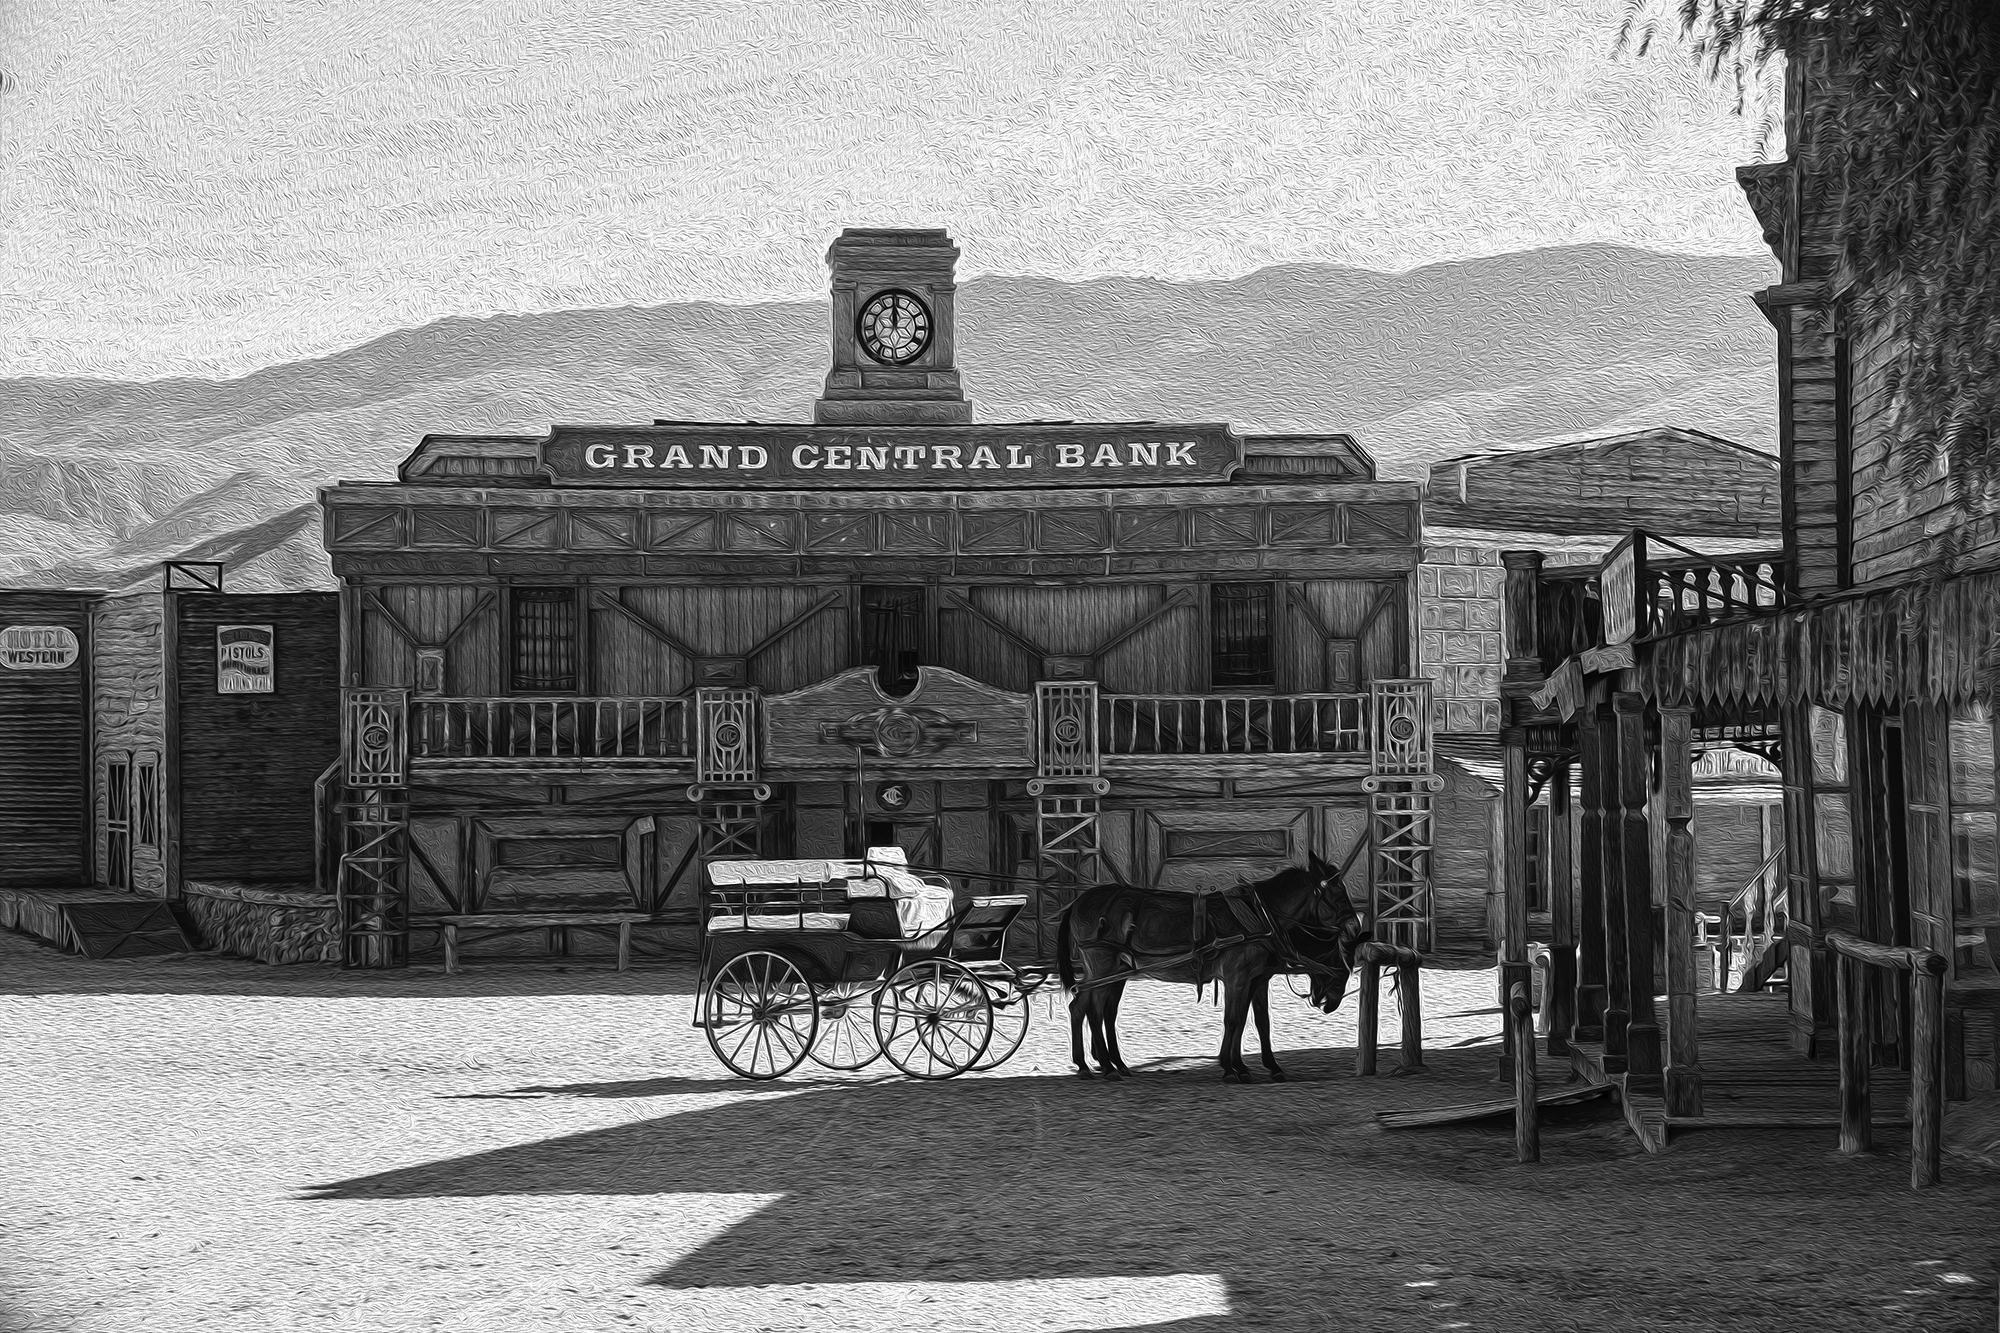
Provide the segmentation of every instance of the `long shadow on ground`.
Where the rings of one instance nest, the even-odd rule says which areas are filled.
[[[1831,1328],[1956,1327],[1934,1301],[1923,1324],[1899,1324],[1880,1309],[1885,1293],[1912,1285],[1913,1264],[1948,1253],[1989,1273],[1996,1176],[1962,1172],[1945,1190],[1914,1194],[1896,1157],[1846,1162],[1815,1134],[1707,1135],[1646,1159],[1603,1105],[1548,1112],[1541,1164],[1517,1165],[1506,1120],[1447,1131],[1382,1132],[1373,1111],[1494,1097],[1490,1053],[1439,1053],[1427,1075],[1401,1080],[1353,1078],[1350,1051],[1287,1052],[1294,1083],[1223,1086],[1211,1068],[1167,1069],[1114,1085],[1060,1077],[984,1077],[928,1084],[904,1080],[812,1086],[320,1186],[307,1197],[325,1199],[590,1194],[777,1194],[780,1200],[655,1275],[666,1288],[751,1287],[773,1283],[942,1282],[1222,1274],[1233,1314],[1151,1327],[1196,1330],[1250,1327],[1436,1329],[1462,1317],[1478,1328],[1692,1329],[1718,1327],[1717,1291],[1730,1291],[1729,1328]],[[559,1096],[649,1096],[637,1082],[569,1086]],[[1964,1297],[1991,1306],[1984,1282]],[[693,1080],[656,1086],[670,1098]]]

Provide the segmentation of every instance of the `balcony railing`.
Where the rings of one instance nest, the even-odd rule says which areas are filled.
[[[1653,534],[1635,530],[1600,564],[1598,580],[1602,597],[1604,643],[1612,645],[1677,633],[1722,621],[1783,607],[1790,600],[1783,552],[1762,552],[1720,557],[1705,555]]]
[[[1544,674],[1552,674],[1565,660],[1603,643],[1603,611],[1596,585],[1597,570],[1595,566],[1544,567],[1538,575],[1536,617],[1537,649]]]
[[[1103,756],[1293,754],[1368,755],[1367,727],[1370,696],[1363,694],[1307,694],[1280,696],[1162,696],[1100,695],[1098,701],[1098,744]]]
[[[691,699],[679,698],[606,697],[517,698],[418,698],[409,700],[409,753],[414,762],[534,760],[549,761],[631,761],[641,763],[692,759],[694,751]]]

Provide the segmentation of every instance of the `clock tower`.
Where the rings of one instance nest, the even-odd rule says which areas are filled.
[[[832,365],[813,414],[817,425],[954,425],[971,423],[971,405],[965,400],[954,358],[955,262],[960,252],[943,229],[849,229],[836,238],[830,249]]]

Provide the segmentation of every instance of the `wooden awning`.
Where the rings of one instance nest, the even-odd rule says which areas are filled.
[[[1810,702],[1836,708],[1854,702],[1891,707],[1906,702],[1955,703],[1989,699],[1992,669],[2000,663],[1994,640],[2000,625],[2000,570],[1983,570],[1935,583],[1913,583],[1834,596],[1790,607],[1770,615],[1731,621],[1652,641],[1641,648],[1638,674],[1645,690],[1661,704],[1772,705]]]

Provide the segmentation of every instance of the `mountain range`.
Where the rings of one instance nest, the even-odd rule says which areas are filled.
[[[1417,479],[1440,457],[1671,425],[1691,428],[1775,451],[1775,340],[1749,295],[1777,278],[1768,258],[1682,256],[1595,244],[1502,255],[1390,274],[1330,265],[1282,265],[1224,282],[979,276],[959,285],[958,360],[978,420],[1228,421],[1241,433],[1347,431],[1376,456],[1382,477]],[[120,587],[148,578],[163,558],[225,560],[233,591],[333,587],[321,540],[315,488],[339,480],[386,480],[425,433],[544,432],[551,423],[809,419],[826,370],[828,308],[823,302],[731,306],[697,303],[442,320],[343,351],[226,380],[0,379],[0,586]]]

